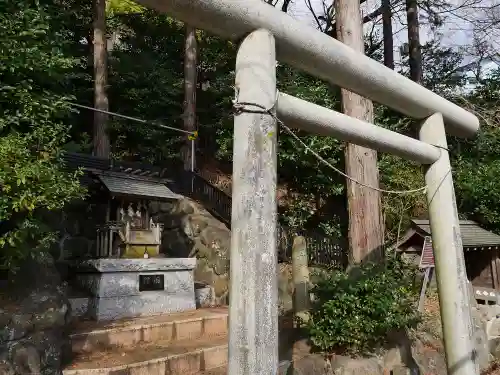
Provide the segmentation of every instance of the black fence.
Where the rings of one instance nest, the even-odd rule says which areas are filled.
[[[196,173],[185,171],[180,173],[179,173],[182,189],[182,194],[200,202],[204,207],[219,219],[228,225],[230,225],[231,219],[231,197],[224,192],[213,185],[208,181]]]
[[[278,224],[278,260],[282,262],[291,262],[293,241],[296,236],[303,236],[306,242],[309,266],[322,266],[330,268],[336,268],[343,269],[347,264],[347,259],[346,244],[337,238],[324,235],[310,231],[300,231]]]
[[[296,231],[278,223],[278,259],[282,262],[291,262],[292,248],[294,238],[299,235],[304,237],[307,245],[309,260],[309,264],[337,268],[344,268],[347,263],[346,248],[345,244],[340,240],[334,237],[325,236],[318,233],[306,231]],[[227,194],[213,185],[207,180],[195,173],[186,171],[182,173],[182,194],[198,201],[213,214],[230,226],[231,222],[231,208],[232,198]]]

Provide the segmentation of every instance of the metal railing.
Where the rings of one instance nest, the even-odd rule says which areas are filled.
[[[324,266],[328,267],[339,268],[345,267],[347,259],[346,247],[341,240],[334,237],[326,236],[315,232],[302,230],[297,230],[278,224],[277,228],[278,232],[277,240],[278,242],[278,260],[284,262],[291,262],[291,254],[294,237],[301,235],[305,238],[307,246],[310,265]],[[232,199],[233,198],[196,173],[187,171],[183,171],[179,180],[182,181],[182,194],[200,202],[210,212],[229,226],[231,225],[231,213]]]

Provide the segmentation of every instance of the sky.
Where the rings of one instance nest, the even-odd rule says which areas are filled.
[[[495,5],[498,6],[498,12],[500,16],[500,0],[444,0],[447,4],[452,4],[453,8],[451,12],[446,12],[443,25],[439,30],[442,45],[458,48],[466,48],[473,44],[474,36],[486,42],[497,51],[500,51],[500,27],[493,29],[484,30],[475,33],[473,25],[478,23],[476,21],[484,19],[484,7]],[[393,22],[393,29],[395,33],[394,45],[395,47],[395,59],[400,60],[399,48],[402,44],[407,42],[406,15],[404,11],[394,13]],[[294,17],[315,27],[315,22],[306,4],[306,0],[294,0],[289,12]],[[434,35],[431,29],[426,23],[425,17],[420,16],[421,24],[421,44],[433,38]],[[362,6],[362,11],[364,15],[368,14],[379,7],[380,0],[368,0]],[[318,10],[318,14],[321,14],[322,4],[322,0],[311,0],[314,9]],[[487,62],[483,67],[486,72],[497,66],[495,63]],[[472,55],[465,59],[470,61],[477,56]],[[365,25],[365,28],[370,28],[372,25]]]

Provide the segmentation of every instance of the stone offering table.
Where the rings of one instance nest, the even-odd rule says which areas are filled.
[[[99,320],[111,320],[139,316],[161,314],[196,309],[193,270],[196,265],[196,258],[108,259],[83,260],[75,265],[76,283],[77,288],[89,296],[85,298],[72,299],[72,304],[75,315],[83,315],[88,318]]]

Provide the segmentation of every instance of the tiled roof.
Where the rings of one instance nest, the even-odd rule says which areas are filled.
[[[99,173],[98,178],[112,195],[126,196],[130,196],[149,199],[178,199],[181,197],[174,193],[162,183],[158,181],[148,180],[130,177],[125,175],[121,176],[100,174]]]
[[[73,169],[82,168],[86,170],[113,171],[126,173],[132,175],[156,177],[161,177],[162,173],[162,168],[145,163],[121,161],[108,159],[95,156],[89,154],[71,153],[68,152],[63,155],[63,159],[69,169]]]
[[[465,220],[460,220],[460,229],[462,241],[464,247],[475,247],[496,246],[500,246],[500,236],[494,233],[480,227],[479,224],[473,221]],[[412,220],[412,223],[415,228],[427,235],[431,235],[431,228],[430,230],[429,220]]]

